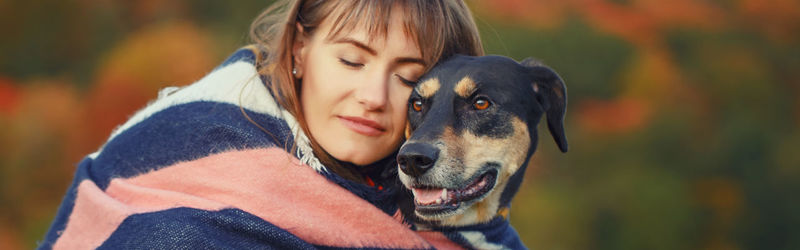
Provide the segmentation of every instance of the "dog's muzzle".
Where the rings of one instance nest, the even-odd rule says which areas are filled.
[[[429,144],[423,143],[411,143],[403,146],[397,156],[397,162],[401,170],[406,174],[413,177],[419,177],[429,170],[435,163],[438,159],[439,149]]]

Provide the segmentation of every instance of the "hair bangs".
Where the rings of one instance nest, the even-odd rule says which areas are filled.
[[[379,37],[386,37],[391,16],[392,8],[396,4],[391,1],[371,0],[364,0],[360,1],[338,1],[332,8],[330,13],[331,17],[336,17],[333,21],[331,32],[327,35],[327,39],[334,39],[355,29],[360,28],[365,28],[369,34],[374,34],[373,36],[369,36],[370,42]]]
[[[366,28],[369,34],[375,34],[369,37],[370,42],[377,38],[386,38],[393,8],[403,8],[403,11],[397,12],[403,14],[403,24],[404,33],[416,42],[428,69],[434,65],[442,55],[449,55],[458,51],[462,53],[475,51],[472,49],[461,50],[460,46],[446,46],[446,40],[454,44],[460,44],[457,21],[457,17],[447,7],[442,1],[418,0],[395,1],[377,0],[363,0],[361,1],[338,1],[329,10],[330,17],[335,17],[331,31],[326,38],[334,39],[357,28]],[[452,51],[444,51],[450,47]]]

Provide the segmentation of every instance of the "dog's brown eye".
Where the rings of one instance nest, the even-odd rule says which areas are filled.
[[[490,106],[490,102],[485,98],[481,97],[477,98],[476,98],[473,104],[473,107],[478,110],[482,110],[486,109]]]
[[[422,106],[423,104],[421,100],[417,99],[416,99],[414,100],[413,100],[411,105],[413,110],[417,112],[420,112],[422,110]]]

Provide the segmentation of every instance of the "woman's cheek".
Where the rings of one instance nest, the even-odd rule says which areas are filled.
[[[401,87],[400,89],[394,92],[392,103],[393,108],[392,109],[393,114],[391,115],[394,121],[393,128],[395,130],[393,134],[397,135],[398,140],[402,140],[402,136],[404,132],[407,121],[408,101],[412,91],[412,87]]]
[[[394,110],[398,111],[403,114],[402,117],[405,117],[406,111],[407,113],[407,108],[408,100],[410,96],[413,89],[409,86],[402,85],[404,86],[395,87],[397,88],[392,92],[392,101]]]

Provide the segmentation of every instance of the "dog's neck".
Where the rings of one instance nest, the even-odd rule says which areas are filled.
[[[448,239],[465,247],[476,249],[525,249],[518,234],[510,225],[508,218],[510,209],[507,207],[502,207],[498,212],[494,218],[487,222],[478,224],[461,226],[437,226],[429,224],[415,224],[417,231],[435,231],[440,232],[445,235]]]
[[[442,225],[436,221],[413,221],[414,226],[416,230],[425,231],[429,231],[433,230],[437,228],[453,228],[470,227],[474,225],[454,226],[446,226]],[[493,217],[488,221],[493,221],[499,219],[508,220],[510,212],[510,208],[506,206],[507,207],[501,207]],[[480,224],[486,224],[484,223],[477,223]]]

